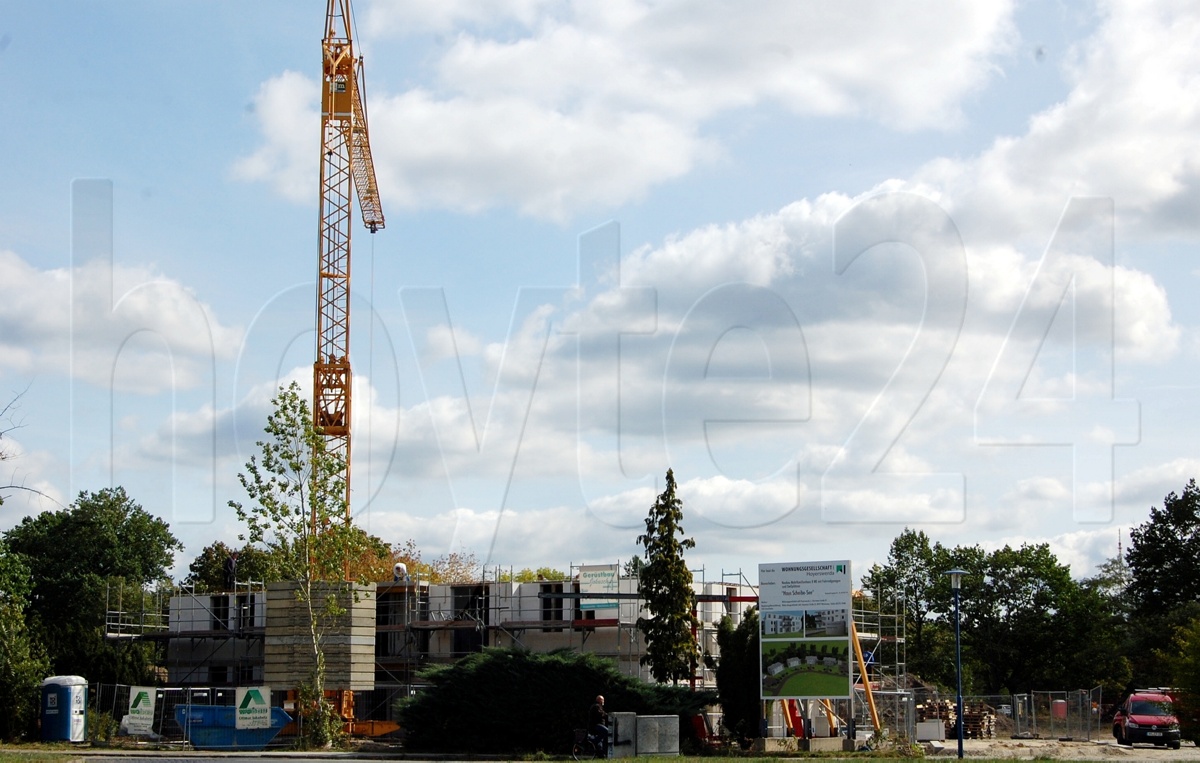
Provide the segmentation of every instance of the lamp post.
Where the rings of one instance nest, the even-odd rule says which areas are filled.
[[[960,624],[960,596],[961,580],[966,571],[958,568],[946,572],[950,577],[951,587],[953,591],[956,656],[956,677],[957,681],[956,700],[956,720],[957,754],[958,759],[963,759],[963,709]]]

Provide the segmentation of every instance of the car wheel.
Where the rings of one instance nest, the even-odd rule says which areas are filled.
[[[1120,745],[1126,745],[1128,746],[1133,744],[1125,737],[1124,728],[1118,727],[1116,731],[1117,743]]]
[[[1170,749],[1176,750],[1180,749],[1181,743],[1177,741],[1169,744]]]

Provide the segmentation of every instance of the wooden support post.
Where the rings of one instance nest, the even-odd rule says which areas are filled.
[[[862,652],[861,645],[858,638],[856,627],[851,617],[849,625],[855,655],[864,687],[866,699],[874,730],[877,734],[882,730],[870,683],[868,674]]]

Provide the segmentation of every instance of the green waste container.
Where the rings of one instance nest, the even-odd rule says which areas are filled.
[[[42,681],[41,722],[41,740],[48,741],[85,742],[86,736],[87,680],[79,676],[52,676]]]

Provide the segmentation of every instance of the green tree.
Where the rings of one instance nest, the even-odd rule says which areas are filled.
[[[197,592],[214,592],[230,590],[226,580],[227,563],[233,553],[237,552],[237,578],[239,582],[254,581],[263,583],[278,582],[280,573],[276,561],[270,552],[248,543],[237,549],[231,547],[221,541],[217,541],[202,549],[189,566],[189,572],[182,581],[184,585],[193,586]]]
[[[1125,620],[1117,603],[1092,586],[1073,582],[1056,603],[1053,651],[1043,663],[1042,673],[1047,685],[1062,686],[1075,685],[1089,687],[1101,686],[1104,696],[1118,697],[1132,680],[1132,665],[1125,653],[1127,646]]]
[[[644,564],[642,557],[636,554],[621,566],[621,576],[628,578],[636,578],[640,577],[640,572]]]
[[[406,730],[405,749],[454,753],[484,753],[503,755],[511,759],[558,751],[569,745],[572,730],[585,725],[588,709],[597,693],[605,696],[608,710],[650,715],[692,716],[717,699],[712,692],[653,684],[622,674],[612,660],[597,655],[565,649],[539,654],[522,649],[486,648],[447,665],[440,665],[423,670],[420,677],[428,687],[400,704],[400,721]],[[680,728],[685,734],[690,725],[681,722]]]
[[[33,587],[28,570],[18,556],[9,552],[4,543],[0,540],[0,739],[18,740],[35,732],[38,714],[40,681],[50,672],[50,665],[39,642],[31,638],[25,623],[24,609]]]
[[[1082,675],[1066,676],[1063,665],[1080,666],[1079,655],[1090,628],[1098,627],[1100,611],[1090,612],[1088,608],[1102,605],[1100,597],[1085,594],[1071,577],[1068,565],[1060,563],[1047,544],[1025,544],[1015,550],[1010,545],[986,554],[977,548],[955,549],[948,555],[970,573],[963,580],[962,604],[963,655],[977,681],[971,690],[989,694],[1025,691],[1041,686],[1088,680]],[[942,584],[948,592],[948,580]],[[1109,673],[1115,666],[1104,667]]]
[[[1176,714],[1180,721],[1182,737],[1196,741],[1200,738],[1200,618],[1196,618],[1186,624],[1175,629],[1170,645],[1158,656],[1168,667],[1171,685],[1178,688],[1175,697]]]
[[[1131,572],[1123,557],[1117,556],[1108,559],[1099,566],[1096,574],[1081,581],[1082,585],[1097,592],[1101,596],[1112,601],[1124,613],[1128,614],[1128,588],[1132,578]]]
[[[723,723],[727,732],[741,739],[758,738],[761,714],[760,655],[760,629],[757,606],[747,609],[740,623],[735,628],[729,615],[723,616],[718,626],[717,642],[720,655],[715,669],[717,689],[723,712]]]
[[[498,582],[508,582],[525,583],[541,581],[564,581],[569,578],[568,573],[548,567],[541,567],[536,570],[525,568],[515,573],[508,572],[500,573]]]
[[[651,508],[645,521],[646,532],[637,539],[645,550],[645,564],[640,571],[638,587],[640,597],[650,617],[638,617],[637,626],[646,639],[646,652],[640,662],[650,666],[651,673],[658,682],[677,682],[693,677],[699,654],[693,633],[698,624],[694,611],[693,577],[684,560],[683,551],[695,547],[694,539],[676,537],[682,535],[683,502],[676,494],[676,485],[672,469],[666,472],[666,488]]]
[[[922,675],[930,675],[932,664],[924,661],[931,654],[926,650],[925,631],[935,605],[933,595],[936,588],[937,558],[942,551],[940,544],[934,546],[924,531],[914,531],[906,528],[893,541],[890,547],[887,564],[874,566],[863,578],[862,585],[879,603],[881,610],[904,612],[906,632],[913,643],[908,653],[912,661],[911,670]]]
[[[278,391],[264,431],[269,438],[258,442],[262,458],[251,457],[239,479],[252,503],[247,504],[229,501],[247,532],[239,539],[263,546],[274,559],[281,580],[295,583],[296,596],[307,612],[311,650],[310,680],[301,690],[313,709],[304,727],[311,743],[320,746],[331,740],[341,728],[333,708],[324,697],[326,669],[323,648],[326,634],[346,611],[337,601],[350,585],[345,576],[354,564],[375,552],[371,537],[350,522],[346,504],[345,463],[342,455],[326,448],[326,439],[315,430],[307,401],[301,396],[299,386],[295,383]]]
[[[1167,652],[1172,634],[1200,616],[1200,489],[1193,478],[1185,485],[1181,494],[1171,492],[1164,498],[1162,508],[1150,507],[1148,520],[1131,531],[1129,547],[1125,555],[1130,577],[1127,589],[1130,606],[1128,653],[1133,663],[1133,683],[1141,685],[1166,685],[1172,667],[1161,658]]]
[[[27,517],[3,535],[10,551],[20,556],[29,569],[33,586],[26,612],[28,625],[45,645],[56,673],[86,675],[95,682],[142,683],[152,680],[151,668],[158,659],[153,644],[115,645],[104,640],[106,596],[113,591],[135,590],[138,595],[168,580],[167,570],[173,565],[174,554],[182,548],[166,522],[149,514],[119,487],[83,493],[65,510]]]
[[[1162,508],[1151,507],[1148,521],[1133,529],[1125,559],[1129,568],[1130,578],[1128,589],[1136,614],[1156,616],[1172,611],[1184,604],[1200,600],[1200,489],[1192,478],[1179,495],[1171,491],[1164,499]]]

